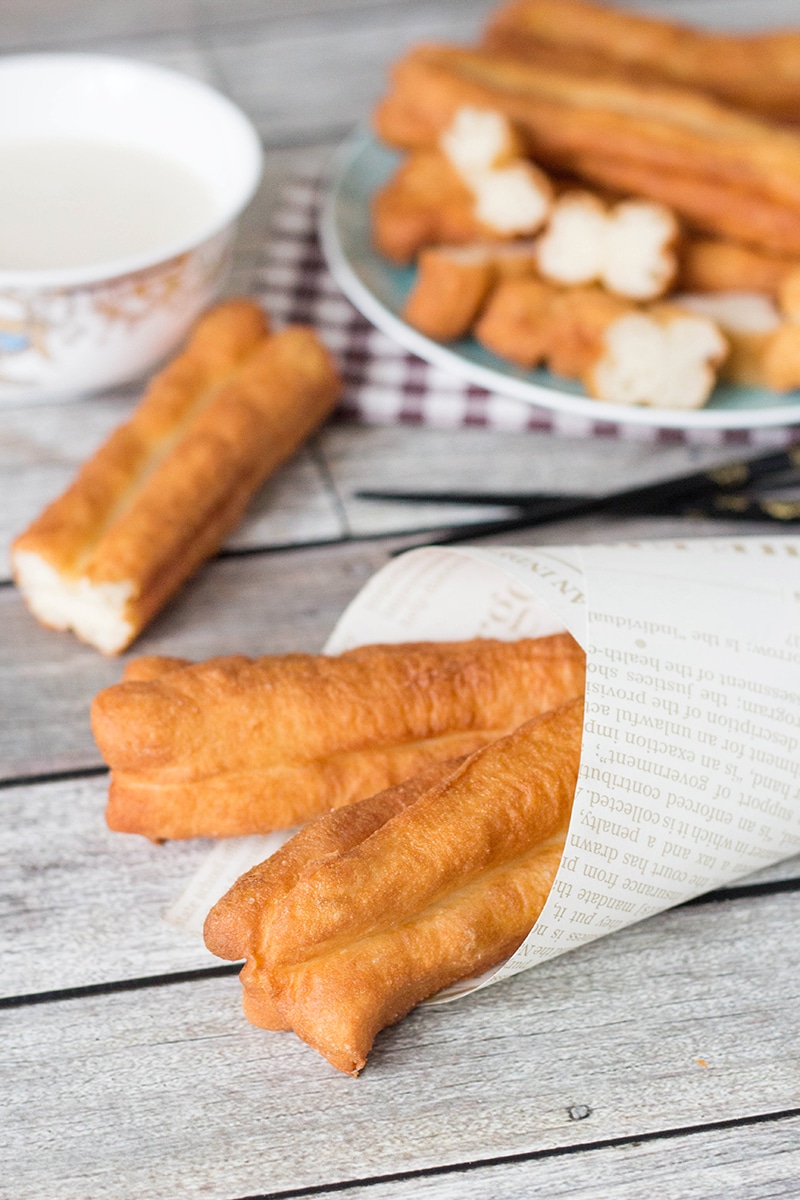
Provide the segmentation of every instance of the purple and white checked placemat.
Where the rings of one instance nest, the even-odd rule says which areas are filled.
[[[604,421],[543,409],[484,390],[414,356],[371,325],[344,296],[327,269],[318,241],[317,225],[324,184],[319,178],[299,178],[287,187],[257,268],[256,281],[261,300],[277,327],[296,322],[312,324],[339,361],[346,385],[340,414],[370,424],[408,423],[441,428],[485,427],[498,430],[550,432],[558,435],[761,447],[781,446],[798,438],[798,428],[767,428],[751,430],[662,429]]]

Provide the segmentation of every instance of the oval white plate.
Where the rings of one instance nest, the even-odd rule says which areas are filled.
[[[747,429],[800,423],[800,395],[796,392],[785,397],[765,389],[727,384],[718,385],[704,409],[689,411],[620,406],[587,398],[581,387],[542,370],[529,371],[517,368],[487,351],[472,338],[445,345],[434,342],[406,324],[400,316],[414,277],[413,268],[395,268],[375,252],[370,241],[370,198],[395,169],[400,157],[363,132],[344,146],[321,213],[320,231],[323,252],[333,277],[357,309],[376,326],[412,353],[484,388],[535,405],[594,419],[666,428]]]

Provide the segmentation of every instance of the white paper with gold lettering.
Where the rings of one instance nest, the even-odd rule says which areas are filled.
[[[467,993],[799,851],[800,840],[800,537],[778,537],[533,548],[425,547],[393,561],[372,578],[343,615],[325,649],[332,654],[369,642],[536,636],[567,628],[586,649],[588,678],[580,773],[565,853],[548,902],[523,946],[499,969],[439,996],[439,1000]],[[276,849],[284,835],[220,843],[166,919],[195,930],[214,901],[241,872]]]

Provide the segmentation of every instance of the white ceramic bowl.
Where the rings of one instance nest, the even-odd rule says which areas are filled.
[[[198,313],[210,302],[224,280],[236,220],[258,186],[262,164],[260,141],[251,123],[230,101],[206,86],[173,72],[132,60],[98,55],[19,55],[0,60],[0,144],[16,139],[66,139],[109,144],[160,156],[193,175],[211,195],[207,221],[151,252],[124,256],[96,265],[43,269],[0,269],[0,404],[67,397],[109,387],[141,375],[174,349]]]

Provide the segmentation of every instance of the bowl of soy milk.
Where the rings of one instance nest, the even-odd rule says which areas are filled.
[[[225,279],[237,220],[258,186],[262,167],[261,143],[249,119],[225,97],[188,77],[138,61],[102,55],[36,54],[0,59],[0,404],[13,404],[72,397],[121,384],[147,372],[176,347],[199,312],[209,304]]]

